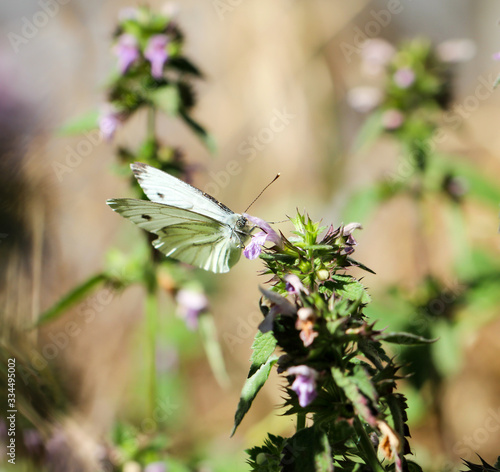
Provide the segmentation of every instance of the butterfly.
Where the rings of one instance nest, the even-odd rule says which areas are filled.
[[[112,209],[141,228],[159,236],[152,243],[154,247],[167,256],[215,273],[226,273],[238,262],[245,243],[251,235],[251,231],[255,228],[243,215],[237,214],[211,196],[192,186],[160,170],[140,162],[131,164],[131,168],[139,184],[151,201],[126,198],[111,199],[106,202]]]

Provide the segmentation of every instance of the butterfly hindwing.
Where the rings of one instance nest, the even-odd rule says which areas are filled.
[[[238,261],[241,253],[241,242],[239,237],[228,224],[220,222],[208,216],[186,209],[154,202],[126,198],[108,200],[108,204],[112,209],[133,222],[143,229],[159,236],[152,244],[163,253],[179,260],[217,273],[226,272]]]

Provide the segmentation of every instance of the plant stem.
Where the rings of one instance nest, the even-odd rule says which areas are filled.
[[[306,414],[301,412],[302,413],[297,413],[297,426],[296,428],[297,432],[305,428],[306,422]]]
[[[148,108],[147,115],[147,139],[152,141],[157,139],[156,138],[156,109],[152,106]]]
[[[380,463],[377,457],[377,455],[372,443],[369,438],[364,428],[359,419],[360,418],[355,417],[353,425],[355,430],[358,436],[358,444],[361,458],[363,457],[367,465],[369,465],[374,472],[385,472],[384,467]]]
[[[156,289],[148,284],[148,288],[147,292],[146,301],[147,331],[147,345],[149,361],[148,365],[149,387],[149,413],[152,415],[154,411],[156,402],[157,392],[156,365],[156,337],[158,329],[157,324],[157,313],[158,309],[157,302]]]

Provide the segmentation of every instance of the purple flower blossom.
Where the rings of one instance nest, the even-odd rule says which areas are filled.
[[[164,462],[156,462],[148,464],[144,469],[144,472],[167,472],[167,468]]]
[[[284,297],[272,291],[258,287],[261,292],[271,303],[270,309],[263,322],[259,326],[259,330],[263,333],[265,333],[272,330],[273,326],[273,322],[277,315],[286,315],[290,316],[295,315],[297,310],[295,306],[291,303]]]
[[[151,72],[153,77],[158,79],[162,77],[164,64],[168,59],[168,55],[166,47],[169,40],[167,36],[162,34],[158,35],[155,35],[150,38],[144,53],[145,58],[151,63]]]
[[[309,291],[303,286],[302,282],[298,276],[294,274],[287,274],[284,278],[286,285],[286,290],[291,294],[299,295],[301,291],[302,292],[308,295]]]
[[[133,35],[129,34],[122,34],[118,39],[117,43],[113,49],[118,58],[118,66],[121,74],[125,74],[129,67],[139,58],[140,54],[138,46],[137,39]]]
[[[393,79],[396,85],[400,88],[405,89],[411,86],[414,82],[416,78],[415,72],[409,68],[402,68],[397,70],[394,74]]]
[[[388,109],[383,113],[382,118],[382,123],[385,129],[389,130],[393,130],[397,129],[402,125],[404,121],[404,117],[403,113],[396,109]]]
[[[396,49],[388,41],[378,38],[370,39],[364,42],[361,52],[362,62],[363,69],[369,74],[379,74],[383,69],[392,59],[396,52]]]
[[[259,218],[244,213],[243,216],[257,227],[259,227],[262,231],[253,235],[251,241],[244,250],[244,256],[251,260],[257,258],[262,251],[262,247],[266,241],[270,241],[279,247],[282,247],[282,239],[272,228],[267,222]]]
[[[244,250],[244,255],[247,259],[251,260],[255,259],[259,256],[262,251],[262,247],[266,241],[268,237],[267,233],[262,231],[253,235],[251,240]]]
[[[107,141],[111,141],[117,129],[121,123],[121,119],[120,114],[112,105],[108,105],[104,107],[98,119],[98,125],[103,137]]]
[[[317,396],[316,385],[316,380],[318,376],[318,372],[305,365],[291,367],[287,371],[287,375],[295,375],[295,379],[291,387],[299,397],[299,404],[301,407],[305,407],[311,403]]]
[[[350,89],[347,93],[346,99],[349,106],[360,113],[366,113],[372,110],[382,102],[382,92],[378,88],[369,86],[360,86]]]
[[[184,319],[187,326],[190,330],[195,330],[198,325],[198,318],[200,314],[208,308],[208,299],[203,293],[189,289],[180,289],[175,297],[178,304],[178,314]]]

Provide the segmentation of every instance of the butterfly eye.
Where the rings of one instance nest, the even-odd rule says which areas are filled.
[[[237,225],[238,229],[242,229],[246,226],[247,222],[247,220],[245,217],[241,216],[240,216],[236,222],[236,227]]]

